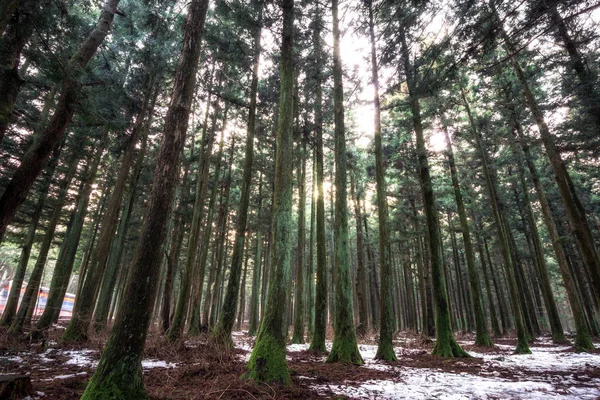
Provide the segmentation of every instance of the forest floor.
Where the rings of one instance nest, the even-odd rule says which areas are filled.
[[[376,343],[374,337],[363,340],[359,347],[365,362],[364,366],[325,364],[325,357],[307,353],[308,345],[288,345],[287,358],[293,381],[293,386],[259,385],[239,378],[243,374],[255,339],[241,332],[234,332],[236,349],[229,353],[222,353],[209,346],[204,336],[167,345],[158,334],[151,334],[148,340],[142,365],[146,386],[152,400],[191,399],[316,399],[331,398],[378,399],[600,399],[600,350],[589,353],[576,353],[568,346],[553,344],[549,338],[540,338],[531,345],[532,355],[516,355],[512,353],[516,342],[512,337],[497,338],[492,348],[473,347],[473,335],[459,335],[458,340],[472,357],[459,359],[447,359],[431,356],[433,342],[403,331],[396,336],[395,345],[398,362],[390,363],[375,361]],[[98,362],[107,335],[94,337],[84,346],[60,346],[58,339],[64,326],[55,326],[43,341],[12,344],[0,339],[0,374],[14,373],[30,375],[34,391],[28,400],[60,399],[64,400],[79,399]]]

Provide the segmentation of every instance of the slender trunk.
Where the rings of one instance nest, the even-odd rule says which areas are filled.
[[[366,296],[367,292],[367,281],[365,269],[364,254],[363,232],[362,225],[362,219],[359,206],[360,200],[359,196],[356,190],[356,184],[355,173],[351,171],[351,195],[353,199],[353,203],[356,227],[356,232],[357,268],[356,293],[358,302],[359,320],[359,324],[356,329],[358,337],[366,335],[369,329],[368,318],[367,300]]]
[[[215,162],[216,164],[214,174],[214,179],[207,210],[206,224],[202,233],[202,242],[200,246],[200,257],[197,264],[196,283],[192,299],[190,321],[189,319],[188,335],[196,335],[200,333],[200,311],[204,280],[208,258],[210,239],[212,231],[212,224],[217,193],[221,176],[221,170],[224,140],[226,130],[228,110],[228,105],[226,105],[224,110],[221,136],[218,153]],[[233,154],[235,146],[235,136],[231,144],[229,162],[231,166],[233,162]],[[207,158],[207,168],[210,163]]]
[[[259,319],[259,299],[261,290],[261,286],[260,282],[261,278],[261,259],[262,241],[260,217],[262,202],[262,174],[259,173],[258,179],[259,177],[258,202],[256,220],[256,249],[254,263],[253,279],[250,310],[250,321],[248,334],[252,336],[256,335]]]
[[[593,346],[589,332],[586,325],[584,312],[565,254],[558,231],[553,218],[545,191],[541,183],[537,168],[534,163],[527,143],[521,128],[520,124],[516,124],[513,132],[517,137],[534,185],[539,203],[541,207],[544,220],[561,273],[575,322],[576,328],[576,334],[574,345],[576,348],[587,349],[593,348]]]
[[[454,192],[455,200],[457,205],[464,245],[470,284],[475,317],[476,331],[476,335],[475,344],[483,346],[491,346],[492,342],[488,332],[484,311],[479,280],[475,265],[475,256],[470,236],[470,232],[462,194],[452,147],[449,135],[446,126],[444,130],[447,146],[447,154]]]
[[[302,143],[298,145],[301,154],[299,156],[298,181],[299,200],[298,213],[298,243],[297,256],[296,283],[295,299],[294,320],[294,325],[292,339],[292,343],[304,343],[305,322],[304,317],[304,285],[305,263],[304,259],[306,236],[306,231],[305,227],[306,221],[305,211],[306,197],[305,185],[306,175],[307,142],[306,138],[301,138]]]
[[[315,59],[315,73],[314,77],[315,85],[315,97],[314,110],[315,132],[316,172],[316,185],[317,189],[316,204],[316,241],[317,249],[316,272],[316,280],[314,314],[314,329],[312,333],[312,338],[309,350],[321,353],[326,351],[325,344],[327,309],[327,267],[325,219],[324,190],[323,186],[324,178],[323,131],[322,90],[322,44],[321,31],[323,22],[317,5],[315,11],[312,36]]]
[[[122,295],[126,302],[120,302],[113,328],[98,366],[82,397],[83,400],[100,400],[111,396],[120,398],[147,399],[148,397],[143,386],[141,359],[150,321],[153,303],[156,295],[162,257],[162,247],[166,234],[167,221],[173,201],[182,150],[184,146],[190,108],[195,90],[202,35],[209,0],[191,0],[184,28],[183,45],[176,71],[170,105],[165,118],[164,133],[158,157],[148,205],[137,248]]]

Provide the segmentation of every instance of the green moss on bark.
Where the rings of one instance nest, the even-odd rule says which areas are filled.
[[[269,382],[287,385],[291,384],[291,378],[287,366],[285,350],[285,343],[281,340],[271,335],[269,330],[266,329],[259,333],[259,338],[253,351],[248,366],[248,371],[244,376],[245,378],[260,382]]]

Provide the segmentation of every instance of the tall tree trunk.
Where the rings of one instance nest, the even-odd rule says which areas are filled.
[[[277,382],[281,384],[289,385],[291,380],[287,365],[285,351],[285,339],[282,334],[283,312],[281,305],[286,303],[286,284],[289,278],[291,252],[290,250],[292,230],[292,154],[293,140],[292,135],[294,122],[293,117],[294,72],[293,60],[294,0],[282,0],[283,20],[282,41],[280,57],[280,95],[278,120],[276,158],[272,222],[272,245],[267,302],[257,339],[249,361],[247,377],[260,382]]]
[[[213,186],[211,192],[207,209],[206,224],[202,233],[202,241],[200,245],[200,257],[198,261],[195,283],[196,282],[191,305],[191,312],[188,329],[188,335],[198,335],[200,332],[200,311],[204,280],[208,258],[210,239],[212,231],[214,210],[220,179],[223,152],[224,138],[226,129],[228,110],[228,104],[224,108],[221,136],[218,153],[215,159],[216,166],[215,166]],[[233,154],[235,146],[235,136],[231,144],[229,160],[231,165],[233,161]],[[207,158],[207,168],[210,163]]]
[[[314,327],[309,350],[321,353],[326,351],[325,342],[327,310],[327,267],[325,219],[324,190],[323,186],[324,178],[323,131],[322,90],[322,40],[321,36],[322,18],[317,4],[315,11],[312,36],[315,59],[315,74],[314,78],[315,86],[315,97],[314,110],[315,132],[316,172],[316,185],[317,189],[316,204],[316,240],[317,248],[315,297],[314,314]]]
[[[15,173],[0,199],[0,237],[3,236],[12,219],[29,192],[30,188],[42,169],[48,157],[62,139],[74,113],[79,97],[79,85],[77,80],[84,72],[85,66],[95,54],[98,48],[108,34],[116,11],[119,0],[107,0],[100,14],[99,21],[86,39],[71,58],[66,66],[68,75],[63,78],[60,98],[50,122],[38,140],[28,149]]]
[[[183,45],[175,75],[171,102],[165,118],[164,134],[158,157],[148,206],[137,249],[130,269],[122,296],[127,302],[120,302],[113,328],[98,366],[82,397],[83,400],[100,400],[108,397],[138,399],[148,399],[143,384],[141,358],[151,317],[153,302],[156,294],[162,256],[162,247],[166,234],[167,219],[172,206],[182,150],[184,146],[191,104],[196,85],[196,78],[203,30],[209,0],[191,0],[184,28]]]
[[[262,203],[262,174],[259,173],[258,179],[259,177],[258,202],[256,220],[256,247],[254,263],[253,279],[250,310],[250,321],[248,334],[252,336],[256,335],[259,319],[259,302],[261,283],[260,285],[261,275],[261,258],[262,242],[260,214]]]
[[[347,362],[362,365],[363,361],[357,345],[353,319],[352,287],[350,272],[347,202],[347,164],[343,95],[342,64],[340,49],[340,35],[338,11],[338,0],[332,0],[333,28],[333,67],[334,89],[333,87],[335,129],[334,133],[335,151],[335,218],[334,222],[335,254],[334,262],[335,274],[335,305],[334,336],[332,350],[326,362]],[[393,318],[391,305],[391,287],[387,287],[390,291],[388,294],[385,314],[385,318]],[[390,356],[387,344],[382,348],[385,353],[378,352],[379,357],[387,359],[393,359],[393,347]],[[387,329],[392,329],[393,320],[383,322]],[[383,250],[388,251],[387,246]],[[387,275],[385,279],[391,279]]]
[[[219,101],[217,98],[215,101],[209,136],[207,137],[208,118],[211,101],[211,97],[209,93],[201,142],[203,146],[206,140],[208,142],[205,149],[200,146],[193,213],[187,246],[185,262],[178,296],[175,308],[172,324],[166,336],[168,340],[175,340],[181,337],[184,331],[185,319],[188,313],[188,308],[192,295],[191,290],[193,281],[197,286],[198,277],[196,271],[197,265],[196,260],[198,244],[200,237],[200,230],[204,212],[204,201],[208,185],[207,182],[210,164],[210,157],[215,137],[216,121],[217,121],[219,106]],[[220,74],[218,87],[220,91],[222,76]]]
[[[298,144],[300,152],[299,158],[298,179],[299,202],[298,211],[298,243],[297,256],[296,283],[294,318],[294,326],[292,338],[292,343],[304,343],[305,322],[304,317],[304,285],[305,263],[304,252],[305,254],[306,231],[305,226],[306,222],[305,209],[306,199],[305,182],[306,178],[307,138],[301,138],[301,143]]]
[[[392,343],[394,331],[393,320],[393,306],[392,302],[393,284],[391,258],[389,251],[389,237],[387,191],[382,145],[381,120],[381,109],[379,95],[379,82],[372,0],[368,0],[369,32],[371,48],[371,62],[372,82],[374,89],[374,133],[377,199],[379,227],[379,256],[381,275],[381,309],[379,338],[377,352],[375,358],[388,361],[393,361],[397,360]]]
[[[520,144],[521,149],[536,191],[537,197],[541,207],[545,223],[561,273],[575,322],[576,328],[576,336],[574,342],[575,348],[588,349],[594,348],[591,339],[585,320],[585,315],[565,254],[558,231],[551,213],[550,207],[536,167],[534,163],[527,143],[521,128],[520,124],[517,123],[513,132]]]
[[[430,249],[431,266],[436,314],[436,343],[432,354],[445,357],[457,357],[468,356],[456,341],[451,325],[449,303],[444,281],[443,268],[443,261],[441,249],[442,245],[439,230],[439,225],[432,182],[430,174],[427,151],[425,146],[419,101],[415,79],[414,71],[411,65],[409,51],[406,41],[404,28],[401,28],[402,55],[404,62],[409,92],[409,100],[411,108],[413,126],[416,136],[416,143],[419,173],[423,194],[423,198],[427,224]]]
[[[254,139],[256,127],[256,116],[258,77],[260,59],[263,1],[253,0],[253,7],[256,12],[256,24],[254,28],[254,59],[253,72],[250,90],[250,103],[246,139],[246,147],[242,187],[240,197],[240,206],[237,220],[236,233],[233,250],[231,269],[224,302],[218,325],[213,335],[214,339],[233,348],[231,333],[235,319],[235,312],[238,296],[245,238],[251,186],[254,154]]]

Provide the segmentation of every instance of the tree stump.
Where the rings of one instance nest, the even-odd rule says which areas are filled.
[[[26,375],[6,374],[0,374],[0,399],[16,400],[32,394],[32,387],[30,377]]]

